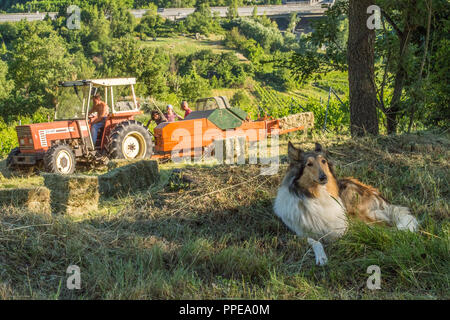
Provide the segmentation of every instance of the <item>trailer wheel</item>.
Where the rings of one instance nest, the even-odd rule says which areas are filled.
[[[110,138],[108,146],[109,159],[144,159],[152,157],[152,138],[148,130],[139,122],[132,120],[125,121],[117,125],[112,132]]]
[[[74,154],[72,150],[69,146],[65,145],[54,145],[45,153],[44,158],[44,162],[45,172],[56,173],[64,175],[72,174],[75,170],[76,160]]]
[[[13,157],[19,155],[20,153],[20,149],[17,147],[10,152],[6,160],[6,166],[9,171],[13,171],[16,170],[16,166],[14,164]]]

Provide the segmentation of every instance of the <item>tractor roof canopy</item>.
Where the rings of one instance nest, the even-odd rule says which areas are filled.
[[[97,86],[116,86],[131,85],[135,85],[136,83],[136,78],[113,78],[111,79],[92,79],[82,80],[72,81],[60,82],[60,86],[67,87],[80,86],[84,86],[92,84],[92,85]]]

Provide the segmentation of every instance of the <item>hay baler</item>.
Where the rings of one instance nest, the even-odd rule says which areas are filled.
[[[254,121],[250,120],[248,114],[239,108],[230,106],[226,97],[220,96],[197,100],[196,111],[191,112],[184,120],[173,122],[165,122],[158,125],[154,130],[155,143],[154,148],[155,153],[153,158],[170,158],[173,153],[179,156],[197,156],[212,147],[215,140],[223,140],[235,137],[245,137],[247,142],[262,141],[272,134],[285,134],[291,132],[313,127],[314,123],[314,115],[310,112],[296,114],[285,117],[281,119],[272,119],[267,117]]]

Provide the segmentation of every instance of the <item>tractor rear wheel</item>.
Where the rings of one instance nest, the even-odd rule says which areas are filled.
[[[146,128],[139,122],[130,119],[129,121],[125,121],[117,125],[112,132],[110,136],[110,141],[108,146],[109,159],[141,159],[150,158],[152,155],[152,137]]]
[[[74,154],[72,150],[69,146],[65,145],[54,145],[45,153],[44,158],[44,166],[46,172],[62,174],[63,175],[72,174],[75,170],[76,160]]]

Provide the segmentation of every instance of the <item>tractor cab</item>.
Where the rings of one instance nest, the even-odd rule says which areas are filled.
[[[101,79],[61,82],[58,98],[59,103],[56,108],[55,115],[55,120],[70,120],[85,121],[87,127],[89,127],[89,137],[87,137],[87,142],[91,150],[102,150],[105,146],[105,138],[114,126],[116,124],[128,119],[132,120],[135,115],[143,114],[141,113],[135,94],[134,86],[136,83],[136,78],[124,78],[120,79]],[[93,106],[92,97],[99,94],[101,100],[108,105],[109,111],[106,117],[105,125],[100,131],[95,142],[92,139],[91,130],[92,120],[97,114],[89,114]]]
[[[135,94],[136,78],[119,78],[115,79],[98,79],[61,82],[58,88],[57,103],[53,122],[25,125],[16,127],[19,142],[19,146],[10,153],[7,162],[10,168],[25,166],[33,166],[43,161],[45,171],[63,174],[69,174],[74,172],[76,162],[85,162],[90,163],[112,159],[125,159],[148,158],[152,155],[152,140],[150,134],[142,124],[134,120],[135,116],[141,114]],[[93,96],[99,96],[100,100],[107,104],[109,110],[104,120],[104,124],[97,133],[97,140],[93,141],[91,132],[92,120],[97,115],[93,114]]]

